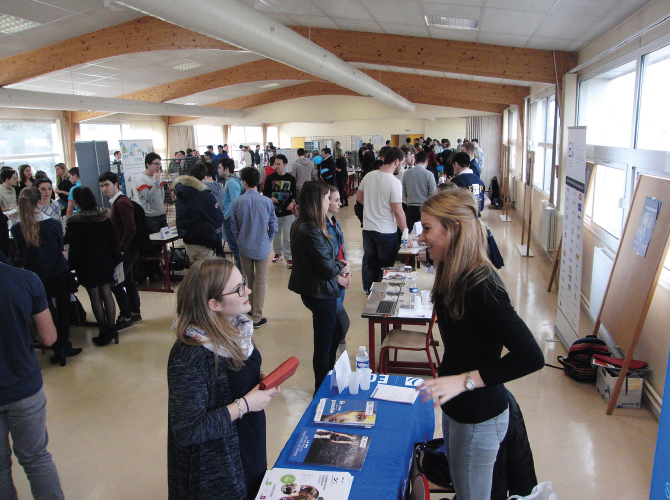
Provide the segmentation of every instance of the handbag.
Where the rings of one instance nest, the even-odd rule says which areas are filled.
[[[415,444],[414,459],[418,472],[425,475],[428,480],[432,483],[443,488],[453,490],[453,485],[450,474],[449,466],[446,454],[439,448],[444,446],[444,438],[439,438]]]
[[[552,483],[548,481],[539,484],[533,488],[531,494],[527,496],[523,496],[513,495],[509,497],[509,500],[558,500],[558,496],[552,489]]]

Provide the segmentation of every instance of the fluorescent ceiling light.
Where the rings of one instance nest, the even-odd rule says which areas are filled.
[[[425,18],[427,26],[432,26],[440,28],[462,29],[467,30],[478,30],[478,21],[476,20],[456,18],[449,17],[431,16],[426,15]]]
[[[0,14],[0,33],[5,34],[13,34],[21,32],[41,25],[39,23],[34,22],[20,18],[5,14]]]
[[[270,88],[277,87],[280,85],[277,83],[271,83],[267,84],[260,86],[260,88]]]
[[[178,70],[185,71],[196,68],[204,65],[201,63],[193,61],[190,61],[185,63],[174,66],[173,69]]]
[[[184,105],[191,106],[196,106],[197,104],[197,102],[186,102],[188,103],[183,103]]]
[[[79,90],[75,90],[74,93],[75,95],[84,96],[89,96],[97,94],[95,93],[97,92]]]

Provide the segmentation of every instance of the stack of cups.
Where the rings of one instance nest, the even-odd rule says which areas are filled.
[[[359,390],[359,372],[350,372],[348,377],[348,381],[349,391],[351,395],[355,395],[358,394]]]
[[[370,389],[370,382],[372,370],[369,368],[362,368],[358,370],[360,386],[361,390],[366,391]]]
[[[430,290],[422,290],[421,293],[421,301],[424,307],[430,305]]]

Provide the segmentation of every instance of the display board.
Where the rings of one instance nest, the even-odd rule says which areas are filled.
[[[568,127],[568,154],[566,168],[564,214],[562,240],[560,247],[560,273],[555,330],[564,346],[568,350],[573,342],[580,338],[579,331],[579,324],[581,305],[581,284],[583,257],[583,222],[586,200],[586,127]]]
[[[620,376],[615,386],[607,412],[611,414],[617,399],[645,321],[662,268],[668,247],[670,231],[670,179],[661,178],[647,175],[640,175],[614,264],[612,272],[605,294],[602,307],[594,328],[594,335],[598,333],[601,323],[607,330],[613,339],[625,353],[625,359]]]
[[[122,156],[122,163],[126,186],[126,194],[135,201],[139,203],[139,199],[137,195],[135,178],[137,174],[143,173],[145,169],[144,157],[149,153],[154,151],[152,141],[152,139],[146,140],[119,140],[119,146]]]
[[[76,141],[74,144],[75,148],[77,163],[82,186],[90,188],[99,206],[109,207],[109,201],[103,195],[98,182],[99,175],[110,170],[109,154],[107,141]]]

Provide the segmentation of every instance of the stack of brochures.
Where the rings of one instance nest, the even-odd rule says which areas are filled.
[[[322,398],[317,407],[314,420],[314,424],[350,427],[360,427],[369,428],[373,427],[376,421],[377,411],[377,403],[373,401],[355,401],[340,399],[334,399]]]
[[[347,500],[352,486],[353,477],[350,473],[341,471],[327,472],[297,469],[276,468],[266,472],[263,482],[255,500],[283,500],[289,498],[304,499],[302,498],[329,500]]]
[[[415,401],[419,393],[414,387],[401,387],[393,385],[378,384],[372,393],[370,397],[374,399],[378,399],[393,402],[397,402],[407,404],[413,404]]]
[[[318,429],[314,430],[303,430],[298,437],[296,444],[287,461],[292,463],[334,467],[353,470],[361,470],[370,445],[371,438],[368,436],[338,432],[331,429]]]

